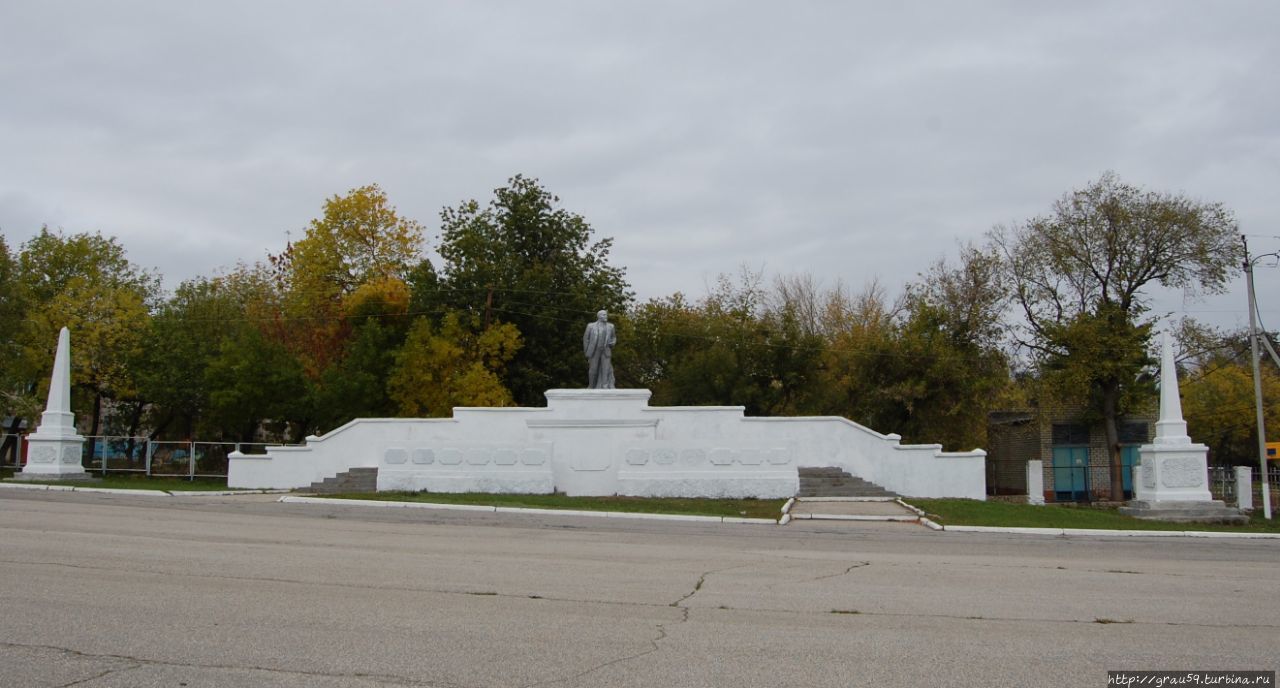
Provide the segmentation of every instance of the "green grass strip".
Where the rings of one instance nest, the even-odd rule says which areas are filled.
[[[981,501],[965,499],[913,499],[905,500],[930,514],[930,518],[944,525],[1125,530],[1247,532],[1280,533],[1280,519],[1265,520],[1260,509],[1255,509],[1249,523],[1239,526],[1215,524],[1177,523],[1144,520],[1120,514],[1114,507],[1056,504],[1037,506],[997,501]]]
[[[570,497],[565,495],[462,493],[436,493],[380,492],[375,493],[323,495],[327,497],[356,500],[394,501],[548,509],[694,515],[779,519],[784,499],[648,498],[613,496],[587,497]]]
[[[89,481],[31,481],[27,483],[93,488],[130,489],[171,491],[223,491],[228,489],[225,479],[210,479],[200,478],[189,480],[179,478],[118,475],[110,475]]]

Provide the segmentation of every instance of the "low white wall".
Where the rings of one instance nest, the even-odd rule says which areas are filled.
[[[790,497],[798,490],[798,466],[835,466],[906,496],[985,498],[985,451],[946,453],[937,445],[901,445],[898,435],[883,435],[840,417],[744,418],[744,407],[648,407],[649,390],[548,390],[548,408],[456,408],[452,419],[358,419],[322,437],[309,437],[305,447],[271,447],[265,456],[232,455],[227,484],[239,488],[300,488],[353,467],[378,467],[378,490],[517,492],[562,492],[571,495],[697,496],[720,497]]]

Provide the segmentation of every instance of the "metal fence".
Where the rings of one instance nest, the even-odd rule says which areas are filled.
[[[128,473],[192,479],[199,478],[223,478],[227,476],[228,456],[233,450],[247,454],[265,454],[267,447],[280,445],[267,443],[207,442],[197,441],[154,441],[144,437],[110,436],[86,436],[83,447],[82,464],[86,471],[104,476],[110,473]],[[0,435],[0,467],[21,468],[25,451],[25,435]]]
[[[0,468],[19,468],[22,464],[24,435],[0,433]]]
[[[1130,499],[1133,495],[1133,474],[1132,465],[1122,465],[1123,497],[1113,499],[1110,482],[1111,466],[1082,463],[1073,463],[1064,465],[1045,465],[1045,483],[1046,499],[1058,502],[1112,502]],[[994,461],[988,458],[986,469],[988,496],[1026,494],[1025,460]],[[1237,502],[1235,468],[1230,466],[1209,466],[1210,490],[1215,498],[1233,504]],[[1269,477],[1273,503],[1280,499],[1280,464],[1271,461]],[[1261,482],[1257,468],[1253,467],[1254,504],[1260,504]]]
[[[1133,493],[1133,466],[1128,464],[1121,466],[1122,495],[1114,495],[1111,486],[1112,467],[1108,465],[1098,465],[1083,463],[1074,463],[1066,465],[1052,465],[1048,467],[1046,491],[1052,493],[1054,502],[1120,502],[1131,498]]]
[[[1237,503],[1238,488],[1234,466],[1209,466],[1210,489],[1213,497],[1231,504]],[[1269,488],[1274,504],[1280,493],[1280,465],[1269,465],[1268,476]],[[1258,471],[1254,469],[1252,473],[1252,488],[1254,495],[1253,504],[1258,505],[1261,499],[1261,482]]]
[[[1213,497],[1231,504],[1236,503],[1237,483],[1234,466],[1218,466],[1209,466],[1210,491]]]

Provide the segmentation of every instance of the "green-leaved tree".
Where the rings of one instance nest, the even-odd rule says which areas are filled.
[[[612,239],[592,240],[593,230],[583,217],[559,207],[559,199],[542,187],[536,179],[514,176],[485,207],[473,200],[442,211],[440,254],[445,261],[434,283],[436,300],[422,299],[422,307],[442,312],[455,311],[477,317],[483,327],[498,321],[515,324],[524,342],[508,367],[506,380],[517,404],[530,406],[543,404],[543,393],[549,388],[586,386],[586,365],[581,352],[583,330],[600,309],[620,314],[632,300],[621,269],[608,263]]]
[[[1122,469],[1117,420],[1134,401],[1143,370],[1148,366],[1147,347],[1152,324],[1147,291],[1153,285],[1215,293],[1224,289],[1240,254],[1235,219],[1221,204],[1197,201],[1181,195],[1145,190],[1122,182],[1114,173],[1108,173],[1084,188],[1067,194],[1054,204],[1050,213],[1011,227],[997,227],[990,236],[1004,258],[1007,278],[1023,322],[1017,334],[1045,378],[1065,395],[1081,401],[1104,426],[1110,456],[1112,496],[1122,495]]]

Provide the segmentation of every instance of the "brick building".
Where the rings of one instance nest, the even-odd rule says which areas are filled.
[[[988,417],[987,462],[987,488],[990,495],[1009,495],[1026,494],[1026,461],[1040,458],[1044,467],[1044,498],[1049,502],[1118,501],[1132,497],[1132,467],[1138,460],[1138,447],[1153,438],[1156,414],[1152,412],[1121,417],[1118,428],[1123,466],[1124,495],[1111,495],[1111,469],[1104,428],[1101,422],[1084,422],[1081,408],[1063,407],[1047,408],[1032,407],[991,412]]]

